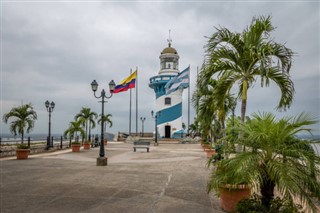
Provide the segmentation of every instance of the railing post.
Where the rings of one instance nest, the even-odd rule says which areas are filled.
[[[28,138],[28,146],[30,149],[30,135]]]
[[[60,142],[60,149],[62,149],[63,145],[62,146],[63,138],[61,135]]]
[[[69,148],[71,148],[71,146],[72,140],[70,136],[69,141]]]

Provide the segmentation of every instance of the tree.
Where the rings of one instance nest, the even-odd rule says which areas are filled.
[[[225,95],[229,93],[231,89],[234,85],[239,85],[237,98],[241,99],[241,119],[244,123],[246,110],[248,89],[253,86],[257,79],[261,78],[261,86],[269,86],[271,80],[275,82],[281,91],[281,97],[277,109],[285,109],[291,106],[294,93],[294,86],[289,75],[293,55],[292,51],[283,45],[275,42],[270,37],[270,33],[275,29],[272,25],[270,16],[264,17],[262,16],[257,18],[253,18],[251,25],[241,33],[234,33],[226,28],[216,28],[217,32],[210,37],[206,46],[206,55],[202,77],[206,79],[218,78],[220,83],[215,88],[215,98],[219,106],[223,105],[225,99]]]
[[[190,124],[188,130],[192,136],[192,137],[199,136],[197,135],[198,133],[198,127],[197,120],[195,120],[193,124]]]
[[[105,125],[104,126],[104,130],[106,133],[106,128],[109,123],[109,127],[112,127],[113,124],[111,120],[112,115],[110,114],[106,114],[105,116],[104,114],[103,121]],[[99,121],[98,119],[98,124],[101,124],[102,120],[101,115]]]
[[[84,120],[79,119],[75,121],[71,121],[69,124],[68,130],[67,128],[64,133],[64,137],[66,137],[68,134],[71,139],[74,138],[77,140],[78,139],[77,135],[78,131],[83,138],[85,136],[85,132],[82,127],[83,121]]]
[[[239,143],[248,147],[247,151],[239,153],[234,157],[229,159],[220,161],[218,165],[223,168],[223,172],[213,172],[210,180],[208,186],[209,191],[228,180],[230,184],[237,184],[246,183],[260,190],[262,205],[269,209],[271,203],[274,199],[274,192],[276,188],[280,196],[294,203],[300,202],[313,212],[317,212],[314,198],[320,200],[320,184],[319,180],[320,170],[320,157],[316,154],[311,141],[303,140],[295,137],[297,134],[312,131],[307,126],[318,122],[306,114],[302,113],[295,117],[288,117],[277,120],[273,114],[269,113],[259,113],[253,115],[251,120],[240,124],[239,130],[244,134]]]
[[[95,118],[96,120],[98,116],[97,113],[91,111],[91,109],[89,108],[82,107],[81,111],[75,116],[75,120],[77,120],[81,119],[84,123],[84,125],[86,129],[85,134],[85,138],[86,136],[87,140],[90,140],[91,130],[91,128],[95,128]],[[88,132],[88,128],[89,130],[89,135]],[[92,127],[91,125],[92,123]]]
[[[225,136],[225,121],[227,114],[231,112],[235,107],[236,103],[235,99],[232,95],[228,93],[223,95],[223,100],[220,104],[217,100],[215,93],[215,89],[221,82],[215,79],[211,78],[206,78],[205,73],[206,66],[202,66],[200,75],[197,81],[197,85],[196,90],[193,95],[192,100],[195,106],[198,115],[197,120],[200,120],[201,127],[204,131],[204,136],[210,135],[210,138],[213,137],[215,141],[218,138]]]
[[[34,127],[35,120],[37,120],[37,115],[36,110],[35,112],[31,103],[27,104],[21,106],[12,108],[9,112],[4,114],[3,117],[3,121],[7,124],[9,119],[12,118],[13,120],[10,124],[10,132],[14,134],[16,136],[17,134],[22,136],[21,137],[21,144],[23,144],[24,140],[24,136],[25,128],[27,133],[29,133]]]

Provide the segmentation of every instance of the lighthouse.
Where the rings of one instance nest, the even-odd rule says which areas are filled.
[[[166,93],[165,86],[170,80],[179,74],[179,57],[178,53],[176,49],[172,47],[172,41],[169,37],[168,42],[168,47],[164,48],[159,57],[160,59],[160,70],[158,71],[158,75],[151,77],[150,80],[149,87],[153,89],[155,93],[155,111],[158,115],[157,120],[157,124],[158,132],[161,138],[171,138],[174,132],[182,130],[182,99],[183,89],[179,89],[167,95]]]

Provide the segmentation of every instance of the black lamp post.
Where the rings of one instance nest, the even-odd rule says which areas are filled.
[[[144,135],[144,121],[147,119],[144,117],[140,117],[140,119],[142,122],[142,138]]]
[[[98,88],[98,83],[94,80],[91,84],[92,89],[94,93],[94,96],[99,99],[100,98],[102,98],[102,104],[101,123],[101,138],[100,147],[99,158],[97,158],[97,166],[106,166],[107,164],[107,158],[105,157],[104,142],[104,103],[107,102],[103,99],[107,98],[107,99],[111,98],[113,94],[113,90],[114,90],[116,85],[114,81],[112,80],[110,81],[109,86],[110,95],[108,96],[107,97],[104,89],[102,89],[100,96],[96,96],[96,92]]]
[[[154,116],[154,111],[152,109],[151,114],[153,119],[154,117],[155,121],[155,145],[157,146],[159,145],[158,143],[158,139],[157,141],[158,137],[158,133],[157,124],[158,117],[160,117],[161,112],[159,112],[155,113],[155,114]]]
[[[49,129],[48,134],[47,145],[47,149],[49,149],[49,147],[53,147],[53,141],[51,139],[51,111],[52,113],[55,106],[55,104],[52,100],[51,104],[48,100],[45,103],[45,105],[47,109],[47,110],[49,113]]]

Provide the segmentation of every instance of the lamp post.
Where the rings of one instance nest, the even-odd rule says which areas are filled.
[[[151,114],[153,119],[154,117],[155,121],[155,146],[156,146],[160,145],[158,143],[158,139],[157,141],[158,137],[158,132],[157,125],[157,121],[160,116],[161,112],[159,112],[155,113],[155,114],[154,116],[154,111],[152,109]]]
[[[110,95],[108,96],[107,97],[104,89],[102,89],[100,96],[96,96],[96,92],[98,88],[98,84],[95,80],[91,83],[92,91],[94,92],[94,96],[99,99],[100,98],[102,98],[102,104],[101,123],[101,138],[100,147],[99,158],[97,158],[97,166],[106,166],[107,164],[107,158],[105,157],[104,142],[104,108],[105,98],[107,99],[111,98],[113,94],[113,90],[115,89],[115,82],[112,80],[110,81],[109,86]]]
[[[144,117],[140,117],[140,119],[142,122],[142,138],[144,135],[144,121],[147,119]]]
[[[47,145],[47,149],[49,149],[49,147],[53,147],[53,141],[51,141],[51,111],[52,113],[55,106],[55,103],[52,101],[51,103],[47,100],[45,103],[46,108],[49,113],[49,129],[48,134]]]

